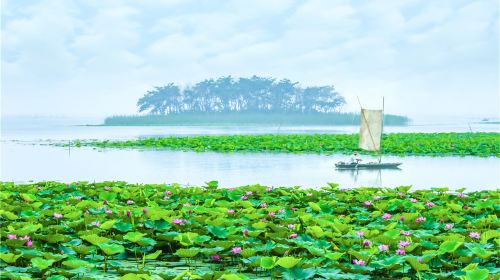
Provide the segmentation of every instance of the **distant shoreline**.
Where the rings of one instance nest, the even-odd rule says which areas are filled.
[[[359,114],[349,113],[308,114],[251,113],[219,113],[215,114],[182,114],[160,115],[124,116],[112,116],[105,119],[103,124],[88,126],[158,126],[215,125],[270,125],[268,126],[278,125],[359,125]],[[410,119],[404,116],[394,115],[385,115],[384,120],[384,125],[391,126],[406,126],[410,123]]]

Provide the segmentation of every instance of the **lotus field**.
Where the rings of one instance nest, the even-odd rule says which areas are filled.
[[[78,147],[83,146],[106,148],[146,148],[183,150],[227,152],[281,152],[304,153],[351,153],[357,149],[359,139],[357,134],[274,134],[270,135],[241,135],[203,136],[146,138],[124,141],[112,141],[108,140],[100,141],[77,141],[73,144]],[[492,133],[395,133],[383,135],[381,151],[383,154],[404,156],[411,155],[419,156],[423,155],[438,156],[493,156],[500,157],[500,133],[490,132]]]
[[[410,279],[481,279],[498,278],[500,232],[497,214],[500,208],[499,190],[464,193],[462,189],[452,192],[445,188],[413,191],[404,186],[393,189],[370,188],[340,189],[334,183],[321,189],[273,188],[257,185],[220,189],[215,181],[201,187],[158,184],[140,185],[117,182],[88,183],[78,182],[67,184],[52,182],[29,184],[0,183],[1,214],[1,238],[0,253],[2,278],[19,279],[39,278],[50,279],[96,279],[101,277],[128,279]]]

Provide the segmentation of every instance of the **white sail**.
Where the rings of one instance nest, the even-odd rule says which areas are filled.
[[[373,110],[361,109],[361,119],[359,141],[359,148],[370,151],[376,151],[380,150],[381,137],[382,133],[383,110]]]

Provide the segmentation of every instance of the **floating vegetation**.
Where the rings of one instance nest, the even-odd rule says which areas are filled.
[[[105,148],[144,148],[190,150],[201,152],[206,151],[229,152],[282,152],[305,153],[351,153],[358,148],[358,134],[316,134],[312,135],[302,134],[277,134],[275,135],[250,135],[175,137],[148,138],[124,141],[76,141],[75,146],[91,146]],[[396,133],[383,135],[382,146],[382,153],[402,156],[411,155],[419,155],[442,156],[446,155],[459,156],[493,156],[500,157],[500,133]]]
[[[487,279],[500,277],[499,252],[500,237],[498,213],[500,209],[499,190],[464,193],[462,189],[451,193],[446,187],[411,192],[409,186],[390,189],[373,188],[339,189],[335,183],[321,189],[273,188],[258,185],[221,189],[214,180],[203,187],[185,187],[175,184],[128,184],[124,182],[74,183],[43,182],[31,184],[0,183],[1,208],[0,212],[1,238],[0,253],[2,278],[19,279],[39,278],[54,279],[120,277],[124,279],[398,279],[406,277],[425,279]]]

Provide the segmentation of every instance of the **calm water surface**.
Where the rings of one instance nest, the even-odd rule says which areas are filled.
[[[346,160],[346,156],[339,155],[331,156],[311,154],[241,153],[219,153],[207,152],[203,153],[160,150],[125,150],[111,149],[103,150],[88,148],[70,149],[43,145],[39,145],[39,140],[102,139],[126,139],[153,136],[180,135],[212,135],[235,134],[280,133],[356,133],[357,127],[338,126],[334,127],[250,127],[216,126],[136,127],[117,127],[75,126],[73,122],[23,122],[3,124],[2,128],[0,180],[21,182],[47,180],[67,181],[84,180],[92,181],[119,180],[141,183],[177,183],[198,185],[211,180],[218,180],[222,186],[237,186],[257,183],[273,186],[290,186],[323,187],[328,182],[339,183],[342,187],[375,186],[393,187],[401,185],[411,185],[415,188],[448,187],[454,189],[465,187],[469,190],[500,188],[500,162],[499,158],[457,157],[384,157],[384,161],[394,161],[403,163],[400,170],[390,170],[374,171],[367,170],[351,171],[339,171],[334,169],[334,162],[341,160]],[[424,125],[404,127],[390,127],[385,131],[406,132],[469,131],[499,131],[497,125],[445,124],[447,125]]]

